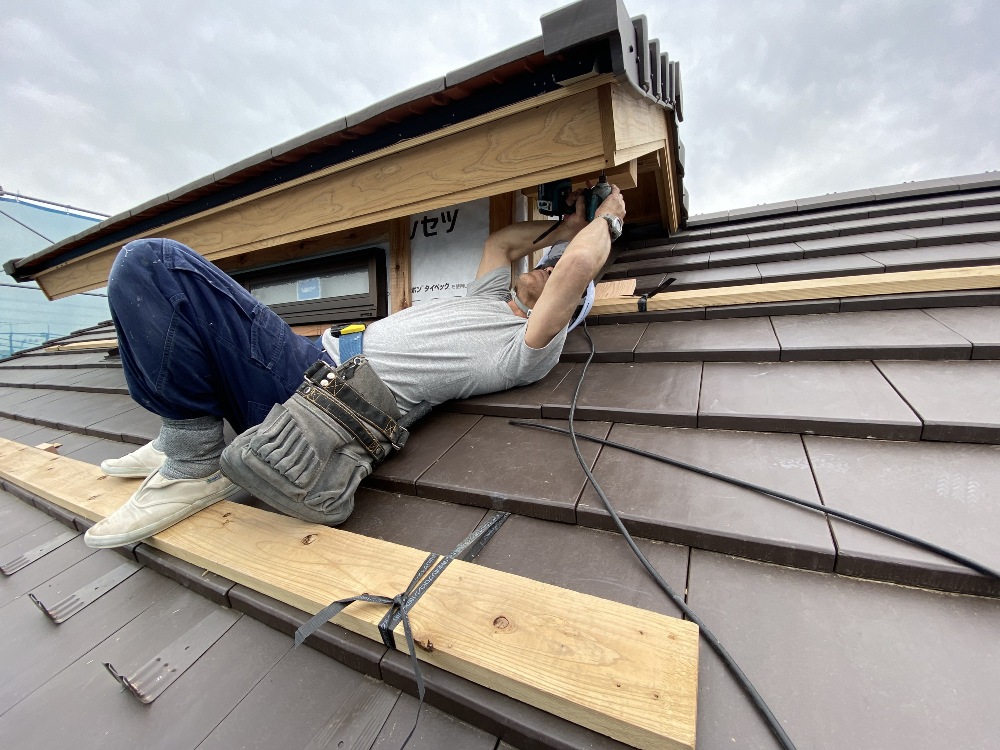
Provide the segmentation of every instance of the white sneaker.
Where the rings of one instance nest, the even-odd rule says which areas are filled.
[[[130,478],[146,478],[159,469],[166,459],[166,454],[153,447],[152,441],[130,453],[117,459],[109,459],[102,462],[100,468],[106,475]]]
[[[238,493],[240,489],[219,471],[204,479],[166,479],[157,471],[146,479],[139,488],[123,506],[90,528],[85,535],[85,545],[94,548],[104,548],[115,547],[139,541],[155,534],[215,503]]]

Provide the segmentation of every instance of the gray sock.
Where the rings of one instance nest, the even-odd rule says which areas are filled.
[[[210,476],[220,469],[220,456],[224,447],[223,430],[223,420],[217,417],[208,416],[191,419],[181,420],[163,419],[159,436],[155,442],[159,443],[159,449],[166,453],[167,458],[159,473],[167,479],[202,478]]]

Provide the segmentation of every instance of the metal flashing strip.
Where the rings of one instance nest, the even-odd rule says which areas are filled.
[[[10,576],[66,543],[79,536],[79,532],[74,530],[65,532],[41,545],[30,550],[0,566],[0,572],[5,576]]]
[[[140,668],[131,676],[127,676],[116,670],[110,662],[103,663],[110,674],[144,704],[151,703],[192,665],[237,622],[241,615],[231,610],[220,609],[211,613],[186,633],[165,648],[156,656]]]
[[[131,562],[124,562],[116,568],[79,589],[50,607],[47,606],[31,592],[28,597],[56,624],[60,624],[79,612],[137,572],[144,566]]]

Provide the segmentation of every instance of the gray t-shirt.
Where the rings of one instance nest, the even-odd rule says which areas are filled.
[[[455,398],[463,398],[532,383],[544,377],[558,361],[566,338],[566,328],[559,332],[545,348],[533,349],[524,342],[527,320],[514,314],[508,306],[510,270],[504,266],[470,283],[464,298],[437,300],[403,310],[367,326],[362,349],[375,371],[396,396],[398,406],[405,412],[424,399],[434,405]],[[340,362],[338,341],[327,332],[323,336],[324,347],[336,361]]]

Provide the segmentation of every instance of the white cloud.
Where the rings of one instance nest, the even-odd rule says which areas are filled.
[[[0,91],[0,180],[5,188],[115,213],[422,82],[540,34],[539,16],[565,3],[561,0],[542,6],[522,0],[447,0],[426,4],[371,0],[361,3],[178,0],[168,5],[124,0],[56,0],[10,8],[0,26],[0,66],[7,82]],[[686,120],[680,130],[687,149],[687,184],[695,212],[1000,167],[997,132],[1000,66],[994,43],[1000,36],[1000,11],[996,3],[906,0],[824,3],[790,0],[690,3],[628,0],[629,12],[646,14],[651,34],[683,69]]]

